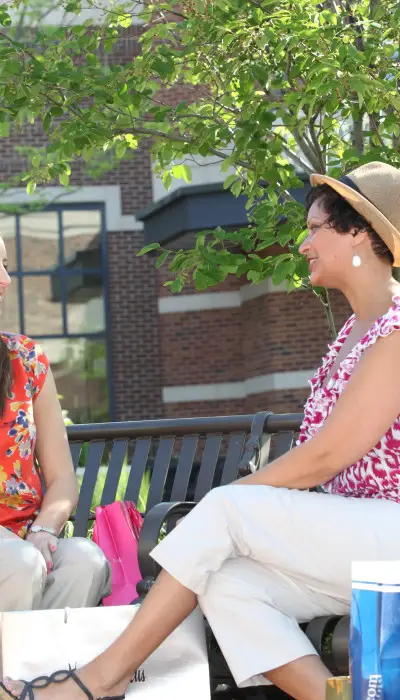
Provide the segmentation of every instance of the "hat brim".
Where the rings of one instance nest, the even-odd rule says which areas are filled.
[[[366,219],[392,252],[394,259],[393,265],[400,268],[400,233],[393,225],[369,200],[356,190],[342,182],[326,175],[318,174],[311,174],[310,181],[312,186],[327,184],[345,199],[360,214]]]

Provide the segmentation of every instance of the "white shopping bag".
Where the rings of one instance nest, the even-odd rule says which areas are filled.
[[[106,649],[123,631],[138,611],[139,606],[108,607],[1,613],[2,637],[2,669],[4,675],[16,679],[30,680],[41,675],[49,675],[58,670],[67,670],[69,666],[78,668],[87,663]],[[197,608],[167,639],[138,670],[126,694],[127,699],[153,700],[160,697],[164,700],[187,700],[189,694],[194,700],[210,700],[210,687],[204,623],[201,612]]]

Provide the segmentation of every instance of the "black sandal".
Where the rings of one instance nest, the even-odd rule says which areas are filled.
[[[14,700],[35,700],[34,689],[45,688],[52,684],[61,683],[71,678],[79,687],[86,696],[88,700],[124,700],[125,695],[113,696],[104,696],[101,698],[95,699],[93,695],[77,675],[73,669],[66,671],[58,671],[49,676],[41,676],[36,678],[30,682],[22,681],[24,686],[19,698],[11,693],[1,681],[0,684],[0,688],[7,693],[8,697]]]

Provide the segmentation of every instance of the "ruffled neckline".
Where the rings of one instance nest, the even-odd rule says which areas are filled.
[[[363,346],[368,338],[373,335],[374,331],[378,332],[380,327],[391,313],[400,310],[400,295],[395,294],[392,298],[392,303],[386,312],[376,319],[366,333],[359,340],[342,360],[337,369],[324,387],[323,383],[339,352],[345,342],[353,327],[356,319],[355,314],[352,314],[340,330],[337,337],[328,347],[328,351],[323,360],[315,375],[309,382],[313,396],[317,390],[325,393],[329,392],[331,388],[340,375],[341,370],[344,364],[352,360],[353,358],[357,359],[359,348]]]

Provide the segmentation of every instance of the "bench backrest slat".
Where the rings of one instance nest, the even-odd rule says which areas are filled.
[[[301,419],[299,414],[275,414],[266,411],[253,415],[244,415],[170,419],[70,426],[67,430],[73,462],[82,483],[75,521],[75,535],[86,536],[89,523],[93,520],[95,505],[112,503],[116,499],[132,500],[143,514],[162,501],[187,501],[200,500],[211,488],[230,483],[239,477],[239,470],[246,470],[249,459],[257,462],[258,446],[263,443],[260,462],[262,467],[266,464],[270,436],[274,434],[272,457],[276,457],[292,447]]]
[[[181,443],[181,447],[171,492],[171,501],[182,501],[186,500],[191,476],[199,439],[197,435],[190,435],[184,437]]]
[[[142,506],[139,502],[140,489],[147,466],[151,447],[152,439],[150,438],[140,438],[135,441],[134,451],[131,462],[131,467],[124,498],[128,501],[132,501],[138,506],[139,510],[142,510]]]
[[[242,432],[243,433],[234,434],[230,436],[226,457],[224,463],[221,479],[221,485],[225,485],[229,484],[237,478],[238,472],[238,464],[242,455],[246,438],[246,434]]]
[[[175,437],[161,437],[159,443],[154,465],[148,496],[146,510],[148,510],[155,505],[163,500],[164,489],[175,442]]]
[[[294,439],[294,435],[293,431],[286,431],[279,434],[278,435],[275,442],[274,458],[278,458],[284,454],[293,447]]]
[[[217,465],[221,447],[222,437],[220,434],[208,436],[205,443],[201,463],[196,486],[194,500],[197,501],[201,499],[204,495],[210,491],[213,484],[215,472]]]
[[[91,504],[95,487],[98,476],[105,445],[105,440],[97,440],[90,443],[88,447],[87,460],[84,471],[83,476],[78,505],[76,512],[75,520],[74,535],[84,537],[86,536],[90,512]]]
[[[73,464],[75,473],[78,467],[80,457],[84,443],[83,441],[78,441],[76,442],[71,442],[69,443],[71,454]]]
[[[128,439],[116,439],[113,443],[105,481],[101,501],[101,505],[106,505],[114,502],[116,498],[118,486],[127,452]]]

